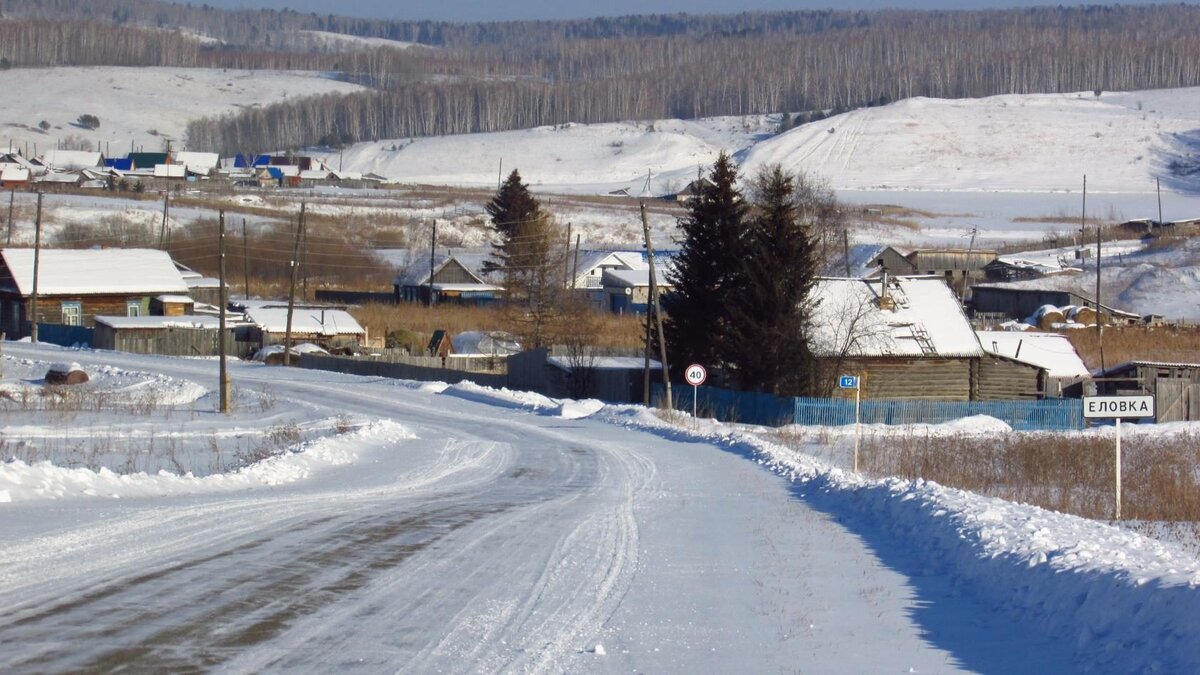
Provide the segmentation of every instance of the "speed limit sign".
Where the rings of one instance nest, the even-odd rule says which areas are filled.
[[[706,380],[707,374],[706,369],[701,365],[697,364],[693,364],[688,366],[684,373],[685,381],[694,387],[702,385]]]

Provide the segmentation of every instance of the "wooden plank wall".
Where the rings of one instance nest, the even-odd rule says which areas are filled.
[[[863,359],[848,361],[841,367],[841,372],[861,375],[864,397],[878,399],[920,399],[954,401],[968,401],[971,395],[971,359],[926,358],[922,359]]]
[[[1041,368],[1007,359],[986,356],[972,361],[972,400],[1006,400],[1037,399],[1041,393],[1043,383],[1040,379]]]

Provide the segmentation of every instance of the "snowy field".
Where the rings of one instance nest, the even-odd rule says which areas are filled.
[[[6,453],[23,439],[99,437],[111,426],[114,439],[154,424],[168,436],[172,424],[264,435],[282,420],[347,420],[253,462],[214,467],[202,452],[177,454],[188,473],[124,471],[116,452],[72,468],[50,455],[0,463],[0,641],[0,667],[8,671],[116,670],[208,670],[559,672],[767,672],[801,667],[816,672],[1004,672],[1194,672],[1200,668],[1200,560],[1184,549],[1108,525],[916,481],[865,479],[845,471],[844,456],[826,445],[782,446],[762,429],[705,422],[671,426],[641,407],[561,400],[470,385],[425,384],[235,363],[236,410],[231,421],[213,412],[216,362],[5,343],[3,414],[21,416],[20,392],[40,389],[39,374],[53,362],[72,361],[96,375],[91,386],[113,400],[67,423],[36,416],[2,430]],[[997,422],[976,419],[929,431],[1004,433]],[[157,392],[153,411],[122,411],[139,389]],[[238,442],[228,434],[211,441],[219,449]]]
[[[30,156],[55,148],[58,143],[73,136],[91,143],[92,147],[113,156],[124,156],[133,146],[150,152],[163,150],[168,139],[175,150],[183,149],[186,124],[201,117],[234,113],[240,109],[257,107],[299,96],[353,92],[362,88],[316,72],[186,68],[93,66],[89,67],[18,68],[0,71],[0,90],[8,94],[0,99],[0,151],[29,149]],[[96,115],[100,121],[100,128],[91,131],[74,124],[81,114]],[[41,121],[49,122],[50,129],[38,128]]]

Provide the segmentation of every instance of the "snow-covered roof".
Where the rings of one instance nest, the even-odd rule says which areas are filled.
[[[1091,374],[1067,337],[1063,334],[1029,331],[977,331],[979,341],[984,351],[990,354],[1013,359],[1042,368],[1046,369],[1051,377],[1086,377]]]
[[[456,355],[484,355],[507,356],[518,353],[521,349],[516,337],[508,333],[496,331],[487,332],[481,331],[464,331],[453,336],[452,343]]]
[[[366,332],[348,312],[339,309],[298,307],[293,310],[292,332],[299,334],[316,334],[329,336],[338,335],[362,335]],[[285,333],[287,329],[287,307],[272,306],[264,307],[246,307],[246,318],[271,333]]]
[[[157,300],[164,303],[183,304],[194,304],[195,300],[190,297],[185,295],[177,295],[165,294],[157,297]]]
[[[220,161],[218,153],[200,152],[182,151],[174,153],[174,160],[176,164],[180,164],[186,166],[187,170],[198,173],[207,173],[218,165]]]
[[[31,176],[31,171],[27,168],[15,165],[7,165],[0,169],[0,180],[5,181],[28,181]]]
[[[453,260],[457,261],[470,273],[478,279],[480,285],[488,285],[484,279],[481,270],[484,263],[490,256],[490,252],[486,253],[476,253],[456,252],[452,254],[441,253],[434,256],[433,267],[431,268],[429,255],[416,256],[408,265],[404,272],[396,277],[395,284],[402,286],[421,286],[429,283],[432,268],[434,275]]]
[[[885,356],[928,357],[975,357],[984,355],[979,342],[956,297],[940,277],[890,277],[886,294],[894,303],[894,309],[880,308],[882,280],[833,278],[820,279],[813,290],[813,297],[820,299],[813,313],[813,351],[818,356],[880,357]]]
[[[648,266],[641,269],[621,269],[605,270],[602,277],[602,284],[606,286],[612,285],[626,287],[648,287],[650,283],[650,271]],[[670,267],[663,266],[656,269],[656,284],[661,287],[668,287],[672,285],[666,280]]]
[[[97,152],[62,150],[50,150],[42,155],[42,160],[45,165],[55,169],[66,170],[74,170],[102,166],[103,162],[101,153]]]
[[[333,174],[329,170],[311,169],[302,171],[298,174],[300,178],[306,180],[326,180]]]
[[[78,183],[81,179],[81,174],[73,171],[51,171],[39,177],[36,182],[43,183],[50,183],[73,184]]]
[[[220,321],[218,317],[206,315],[190,315],[186,316],[139,316],[135,317],[121,316],[96,316],[95,321],[109,326],[113,328],[140,329],[155,329],[178,328],[213,329],[219,328]]]
[[[150,249],[89,249],[83,250],[43,249],[40,254],[38,277],[38,293],[46,295],[98,295],[103,294],[158,295],[166,293],[186,294],[188,288],[169,256],[166,252]],[[0,256],[12,274],[18,292],[24,296],[32,293],[34,249],[10,248],[0,251]]]
[[[456,292],[485,291],[502,291],[504,287],[485,283],[436,283],[432,285],[435,290],[439,291]]]
[[[153,174],[155,177],[176,178],[182,178],[186,177],[187,167],[181,164],[156,164],[153,169]]]
[[[645,357],[599,356],[593,357],[583,357],[575,361],[582,366],[599,370],[643,370],[645,366]],[[548,363],[562,370],[569,372],[573,369],[571,357],[553,356],[547,359]],[[650,360],[650,370],[661,370],[661,363],[656,360]]]

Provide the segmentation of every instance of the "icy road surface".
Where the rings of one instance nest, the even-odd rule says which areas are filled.
[[[0,670],[7,672],[91,671],[486,672],[813,672],[818,673],[1071,672],[1069,653],[921,568],[897,540],[882,553],[874,523],[838,522],[781,477],[729,450],[605,423],[499,407],[376,378],[237,364],[231,370],[239,387],[271,386],[283,405],[301,406],[320,416],[342,413],[395,422],[357,440],[353,461],[281,486],[145,498],[86,497],[0,504]],[[166,374],[215,388],[216,362],[70,351],[69,360]],[[56,348],[5,343],[6,356],[63,361]]]

